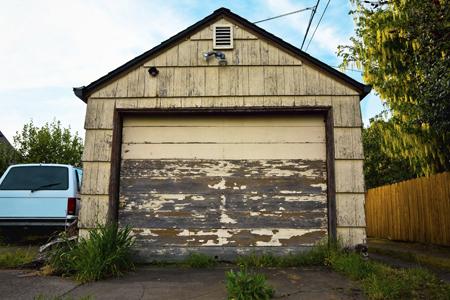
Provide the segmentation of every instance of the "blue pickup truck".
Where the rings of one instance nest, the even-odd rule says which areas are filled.
[[[82,170],[69,165],[51,164],[24,164],[10,166],[0,179],[0,226],[66,226],[78,219],[78,215],[80,208],[80,194],[82,174]]]

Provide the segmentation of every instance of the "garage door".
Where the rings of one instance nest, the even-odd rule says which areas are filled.
[[[189,249],[199,249],[225,257],[269,247],[277,252],[294,250],[299,247],[310,246],[327,235],[327,203],[325,134],[324,117],[320,115],[259,114],[255,115],[205,115],[141,116],[125,117],[123,122],[119,222],[121,226],[132,225],[141,238],[139,244],[142,257],[149,259],[185,253]]]

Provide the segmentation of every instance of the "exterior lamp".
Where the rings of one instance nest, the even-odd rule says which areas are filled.
[[[214,56],[214,57],[219,60],[219,65],[222,66],[226,66],[227,64],[227,62],[225,58],[225,54],[220,51],[214,52],[215,51],[211,51],[209,52],[203,52],[203,57],[205,60],[206,62],[210,57]]]

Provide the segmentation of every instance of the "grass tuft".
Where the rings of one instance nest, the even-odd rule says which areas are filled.
[[[133,256],[136,253],[131,250],[135,243],[135,237],[131,236],[132,227],[118,228],[118,224],[113,222],[110,226],[97,224],[99,229],[89,230],[89,239],[79,238],[78,242],[72,243],[64,236],[65,241],[64,246],[55,249],[50,258],[51,265],[64,274],[70,276],[74,276],[77,282],[84,283],[114,276],[121,276],[125,270],[134,270]]]
[[[214,255],[208,256],[207,254],[203,253],[202,253],[197,250],[198,251],[189,251],[188,255],[182,260],[176,263],[177,268],[178,267],[189,268],[197,269],[208,268],[212,267],[218,263],[214,260]]]
[[[281,257],[277,256],[272,252],[264,253],[260,255],[256,255],[254,251],[248,256],[239,256],[235,262],[237,266],[254,267],[299,267],[307,265],[315,265],[328,264],[328,262],[335,254],[339,248],[338,244],[330,240],[328,240],[314,245],[309,251],[305,251],[294,254],[290,253],[287,257]]]
[[[35,257],[38,252],[38,250],[34,248],[28,248],[27,250],[15,247],[6,247],[1,249],[0,250],[0,267],[13,267],[17,266],[33,261]]]

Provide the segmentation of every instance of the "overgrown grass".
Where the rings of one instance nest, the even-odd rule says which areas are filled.
[[[422,266],[426,266],[433,269],[437,269],[445,271],[450,271],[450,259],[440,258],[432,256],[415,253],[402,251],[398,251],[375,246],[371,246],[370,249],[372,252],[388,256],[405,261],[416,263]]]
[[[189,251],[188,255],[182,260],[176,262],[175,265],[176,267],[189,268],[197,269],[208,268],[215,266],[217,263],[214,258],[214,255],[209,256],[205,253],[203,253],[199,251]]]
[[[413,269],[395,269],[380,263],[371,260],[365,261],[360,255],[344,253],[336,253],[329,262],[334,270],[346,275],[353,280],[361,282],[364,288],[364,294],[372,299],[410,299],[414,298],[437,299],[450,299],[450,286],[437,279],[434,275],[429,273],[427,270],[419,268]]]
[[[307,265],[317,265],[322,264],[327,261],[336,253],[339,248],[337,244],[331,241],[326,241],[314,245],[310,251],[305,251],[294,254],[290,253],[287,257],[281,257],[277,256],[272,252],[264,253],[260,255],[256,255],[254,251],[248,256],[239,256],[235,262],[238,266],[253,267],[299,267]]]
[[[134,270],[133,256],[136,253],[131,250],[135,243],[135,237],[131,236],[132,227],[118,228],[118,224],[113,222],[110,226],[97,224],[99,228],[89,230],[89,239],[79,238],[77,242],[72,243],[64,236],[65,241],[64,246],[56,248],[51,255],[50,260],[51,266],[69,276],[73,276],[77,282],[84,283],[114,276],[121,276],[126,270]]]
[[[279,257],[270,252],[259,255],[253,253],[246,257],[240,256],[235,263],[239,266],[254,267],[299,267],[307,265],[317,265],[322,264],[331,266],[335,270],[362,284],[365,295],[372,299],[409,299],[414,298],[437,299],[450,299],[450,286],[437,279],[434,275],[429,273],[427,270],[419,268],[415,269],[394,269],[383,264],[370,260],[365,261],[361,255],[350,253],[343,253],[340,247],[336,243],[330,242],[316,245],[308,252],[304,252],[296,254],[290,254],[287,258]]]
[[[38,251],[36,248],[32,248],[24,249],[16,247],[5,247],[0,250],[0,267],[15,267],[33,261]]]

